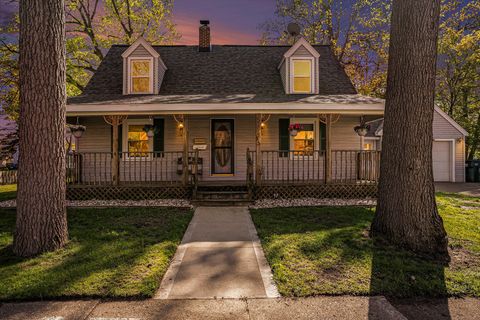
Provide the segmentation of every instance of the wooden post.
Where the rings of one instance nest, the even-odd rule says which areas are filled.
[[[112,182],[115,186],[119,184],[119,161],[120,159],[118,151],[119,133],[118,126],[122,124],[127,118],[127,116],[111,115],[113,116],[104,116],[104,121],[112,126],[112,153],[111,170]]]
[[[261,181],[262,169],[261,160],[262,162],[261,149],[261,131],[262,115],[257,113],[256,118],[256,141],[255,148],[256,152],[255,161],[255,180],[257,185],[260,185]]]
[[[332,156],[331,147],[331,132],[332,116],[331,114],[327,114],[325,118],[326,130],[326,143],[325,164],[325,182],[330,184],[331,180],[332,167],[332,163],[331,154]]]
[[[183,117],[183,174],[184,172],[183,181],[184,185],[188,185],[189,173],[189,155],[188,134],[188,121],[186,117]]]

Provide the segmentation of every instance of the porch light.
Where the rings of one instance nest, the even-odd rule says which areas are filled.
[[[361,117],[360,120],[360,125],[354,127],[354,131],[361,137],[365,137],[370,129],[370,125],[365,123],[363,117]]]
[[[68,125],[69,128],[72,135],[77,139],[81,138],[83,134],[86,130],[86,127],[81,125],[76,124],[78,125]]]

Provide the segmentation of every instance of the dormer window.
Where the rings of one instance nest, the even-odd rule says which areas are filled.
[[[312,59],[292,59],[292,71],[293,93],[312,93],[313,91],[312,81],[313,69],[312,67],[313,63]]]
[[[153,94],[153,58],[129,58],[129,72],[128,72],[130,80],[129,81],[129,94]]]

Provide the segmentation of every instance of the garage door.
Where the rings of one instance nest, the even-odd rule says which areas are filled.
[[[450,172],[451,174],[451,142],[447,141],[433,141],[433,163],[434,181],[451,181]]]

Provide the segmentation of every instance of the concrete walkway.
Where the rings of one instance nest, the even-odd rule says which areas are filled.
[[[200,207],[195,210],[194,216],[154,299],[186,299],[233,298],[269,298],[278,296],[278,292],[273,282],[271,271],[266,261],[254,226],[247,208],[243,207]]]
[[[115,301],[84,300],[80,301],[55,301],[12,303],[0,304],[0,320],[119,320],[196,319],[200,320],[207,319],[257,320],[270,319],[282,320],[305,319],[384,320],[480,320],[480,300],[471,298],[459,299],[455,298],[445,299],[423,299],[391,302],[383,297],[362,297],[340,296],[334,297],[320,296],[320,297],[296,299],[270,299],[174,300]]]

